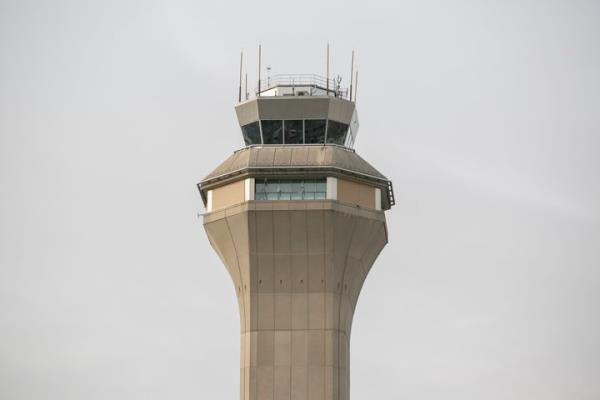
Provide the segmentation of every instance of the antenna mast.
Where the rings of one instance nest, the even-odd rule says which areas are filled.
[[[357,95],[358,89],[358,68],[355,75],[355,86],[354,99],[355,104],[356,102]]]
[[[349,92],[349,100],[352,101],[353,90],[354,70],[354,50],[352,50],[351,65],[350,85]]]
[[[329,43],[327,43],[326,65],[326,85],[327,95],[329,95],[329,73],[330,75],[329,66],[330,61],[329,58]]]
[[[261,89],[261,46],[259,43],[258,67],[258,97],[260,97]]]
[[[243,51],[242,51],[240,56],[240,60],[239,79],[239,85],[238,98],[238,102],[241,102],[242,94],[242,77],[243,59]]]

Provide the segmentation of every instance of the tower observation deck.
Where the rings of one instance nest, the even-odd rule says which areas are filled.
[[[269,79],[255,91],[255,97],[240,102],[235,108],[245,147],[236,151],[202,180],[198,185],[206,210],[203,223],[210,242],[226,267],[232,279],[239,304],[241,336],[240,400],[302,399],[307,400],[346,400],[350,398],[349,365],[350,336],[354,311],[364,280],[378,255],[388,241],[385,212],[395,204],[391,182],[354,151],[359,126],[356,106],[348,91],[340,87],[339,82],[314,75],[280,75]]]

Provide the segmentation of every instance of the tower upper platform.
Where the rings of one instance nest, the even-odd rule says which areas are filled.
[[[315,144],[336,144],[353,149],[359,126],[358,117],[355,103],[349,100],[348,91],[340,87],[339,82],[316,75],[280,75],[268,80],[264,88],[259,88],[256,92],[256,97],[239,103],[235,108],[246,146],[253,145],[292,145]]]

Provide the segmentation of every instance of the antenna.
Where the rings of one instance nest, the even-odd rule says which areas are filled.
[[[329,42],[327,44],[326,63],[326,85],[327,95],[329,95],[329,76],[330,72],[329,70],[330,62],[329,55],[330,51]]]
[[[242,51],[240,56],[240,60],[239,79],[239,85],[238,98],[238,102],[241,102],[242,86],[242,77],[243,59],[243,51]]]
[[[358,89],[358,68],[355,74],[355,86],[354,99],[355,104],[356,102],[357,95]]]
[[[245,76],[245,86],[244,90],[245,96],[245,100],[248,100],[248,96],[249,96],[247,87],[248,75],[246,71]]]
[[[261,46],[259,43],[258,65],[258,97],[260,97],[261,89]]]
[[[350,83],[349,94],[349,100],[352,101],[353,90],[354,70],[354,50],[352,50],[351,65]]]

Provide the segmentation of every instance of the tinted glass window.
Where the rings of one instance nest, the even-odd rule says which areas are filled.
[[[285,134],[285,144],[303,144],[303,120],[284,120]]]
[[[261,144],[261,139],[259,127],[258,122],[253,122],[242,127],[242,131],[244,139],[246,145]]]
[[[326,120],[305,120],[305,143],[307,144],[320,143],[324,143],[325,139],[325,132]]]
[[[346,134],[348,129],[348,125],[334,121],[330,120],[328,121],[327,136],[327,143],[331,143],[340,145],[344,145],[345,139]]]
[[[283,144],[283,125],[281,120],[261,120],[262,128],[262,132],[264,144]]]
[[[326,178],[318,178],[314,179],[257,179],[255,185],[255,200],[317,200],[326,198]]]

